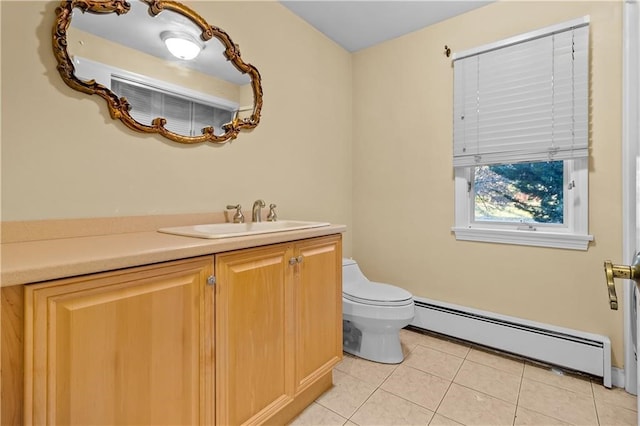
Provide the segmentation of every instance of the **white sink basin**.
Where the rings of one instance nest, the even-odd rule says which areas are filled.
[[[279,220],[275,222],[228,223],[205,224],[189,226],[162,228],[158,230],[159,232],[184,236],[213,239],[234,237],[288,231],[319,227],[330,226],[329,222],[314,222],[287,220]]]

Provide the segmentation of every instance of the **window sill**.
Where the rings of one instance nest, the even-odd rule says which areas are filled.
[[[589,235],[520,230],[504,230],[473,228],[452,227],[457,240],[468,241],[473,241],[520,245],[556,248],[579,250],[587,250],[590,241],[593,241],[593,236]]]

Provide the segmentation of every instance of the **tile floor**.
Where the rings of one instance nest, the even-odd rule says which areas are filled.
[[[403,363],[396,365],[378,364],[345,354],[344,359],[334,368],[334,386],[298,416],[290,425],[344,425],[348,426],[399,425],[636,425],[636,397],[618,388],[608,389],[596,380],[568,375],[519,360],[429,335],[402,329],[401,337],[405,358]]]

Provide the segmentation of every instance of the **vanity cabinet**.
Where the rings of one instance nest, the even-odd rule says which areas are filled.
[[[206,256],[22,286],[3,288],[3,315],[9,306],[16,319],[3,322],[3,367],[16,360],[16,374],[3,376],[3,395],[14,395],[15,408],[1,415],[25,424],[77,424],[196,425],[285,424],[332,385],[332,367],[342,358],[341,234],[337,234],[213,254]],[[21,329],[24,324],[24,335],[16,334],[6,346],[5,337]],[[24,412],[18,409],[24,389]]]
[[[25,424],[78,425],[101,424],[178,425],[213,424],[214,413],[213,388],[213,290],[206,281],[213,271],[213,256],[209,256],[114,272],[25,286]]]
[[[216,255],[216,423],[222,425],[259,424],[284,424],[332,385],[332,367],[342,358],[341,255],[340,235],[336,235]]]

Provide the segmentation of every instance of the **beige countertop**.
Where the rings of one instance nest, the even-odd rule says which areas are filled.
[[[1,278],[1,286],[19,285],[149,264],[217,253],[246,248],[346,232],[346,225],[330,225],[322,227],[249,236],[218,239],[205,239],[179,236],[161,233],[154,230],[95,235],[65,237],[36,240],[3,242],[0,246]]]

